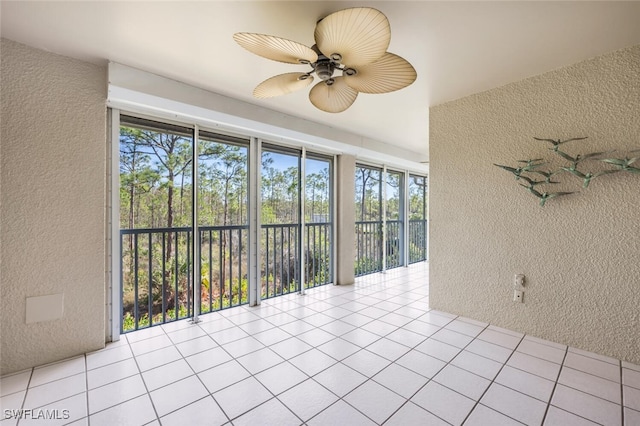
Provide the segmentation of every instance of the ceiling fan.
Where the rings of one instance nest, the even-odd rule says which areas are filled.
[[[314,79],[313,74],[322,80],[310,90],[309,99],[316,108],[329,113],[336,113],[344,111],[352,105],[360,92],[374,94],[387,93],[401,89],[413,83],[418,75],[410,63],[401,57],[387,51],[391,35],[389,21],[384,14],[374,8],[348,8],[331,14],[317,22],[314,34],[316,44],[311,47],[289,40],[269,35],[242,32],[234,34],[233,38],[241,46],[255,54],[276,61],[293,64],[302,64],[312,66],[309,72],[294,72],[277,75],[262,82],[254,89],[253,94],[255,98],[269,98],[294,92],[310,85]]]

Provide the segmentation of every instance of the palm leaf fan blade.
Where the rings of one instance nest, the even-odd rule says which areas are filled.
[[[377,94],[386,93],[399,90],[412,84],[417,79],[417,73],[411,64],[400,56],[387,52],[379,59],[370,64],[358,68],[355,75],[344,74],[345,82],[350,86],[359,92],[366,93]]]
[[[316,62],[318,58],[316,52],[301,43],[269,35],[253,33],[240,32],[233,35],[234,40],[241,46],[247,50],[259,56],[276,61],[285,63],[298,64],[304,61],[311,63]]]
[[[335,54],[340,55],[340,62],[350,67],[356,67],[366,65],[382,57],[389,46],[391,34],[389,21],[384,14],[374,8],[348,8],[331,14],[318,22],[314,34],[315,40],[319,50],[329,58],[336,59]]]
[[[306,87],[312,83],[314,77],[303,73],[285,73],[269,78],[261,83],[255,88],[253,93],[254,97],[262,99],[288,94]]]
[[[326,84],[326,82],[321,82],[315,85],[311,90],[309,94],[309,98],[312,104],[317,108],[323,111],[331,113],[335,113],[344,111],[350,107],[357,97],[358,92],[346,84],[343,77],[335,77],[333,84]]]

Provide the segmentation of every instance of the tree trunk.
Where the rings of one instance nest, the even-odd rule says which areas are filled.
[[[173,193],[174,191],[173,186],[173,182],[174,176],[172,171],[169,171],[168,178],[167,206],[167,228],[173,228],[173,213],[172,209],[173,205]],[[167,245],[167,259],[169,259],[172,253],[171,248],[172,244],[170,238]]]

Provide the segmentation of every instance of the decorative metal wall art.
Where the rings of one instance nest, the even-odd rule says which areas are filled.
[[[577,177],[581,182],[583,188],[588,188],[591,181],[599,177],[620,172],[640,174],[640,168],[634,165],[640,160],[640,155],[633,155],[640,152],[640,149],[630,151],[622,158],[612,156],[615,151],[607,151],[584,154],[571,155],[561,150],[561,146],[569,142],[587,139],[587,137],[580,137],[563,140],[546,139],[534,137],[535,140],[550,143],[552,152],[564,160],[566,164],[555,169],[540,169],[551,164],[542,158],[523,160],[519,160],[517,168],[498,164],[494,165],[514,175],[516,180],[526,182],[526,184],[518,183],[532,194],[539,199],[539,205],[543,207],[548,200],[558,197],[573,194],[580,191],[565,191],[549,192],[538,188],[561,183],[556,176],[567,174]],[[609,168],[597,170],[586,166],[596,164],[596,162]]]

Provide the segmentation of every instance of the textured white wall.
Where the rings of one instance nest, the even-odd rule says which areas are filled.
[[[355,181],[356,159],[353,155],[343,155],[338,156],[337,166],[337,188],[336,193],[337,209],[336,228],[337,226],[336,256],[337,272],[336,283],[339,285],[348,285],[355,283],[355,272],[354,267],[355,249],[354,245],[355,237],[355,229],[354,224],[356,219],[355,212]]]
[[[640,148],[640,46],[634,46],[496,89],[437,106],[430,109],[430,294],[433,307],[581,348],[639,363],[640,355],[640,175],[621,173],[601,177],[580,193],[550,201],[544,208],[506,172],[494,167],[492,163],[515,164],[517,160],[552,156],[545,143],[536,141],[532,137],[563,138],[590,136],[586,141],[564,145],[564,149],[573,154],[614,149],[628,150]],[[527,278],[524,304],[512,303],[514,273],[525,273]],[[581,185],[569,175],[563,175],[564,189],[581,190]]]
[[[25,46],[2,38],[1,45],[1,105],[2,123],[1,136],[0,251],[2,262],[0,281],[2,286],[1,317],[1,374],[60,359],[103,347],[105,338],[104,308],[105,276],[105,209],[106,69]],[[64,293],[64,317],[57,320],[32,324],[25,324],[26,297]]]

